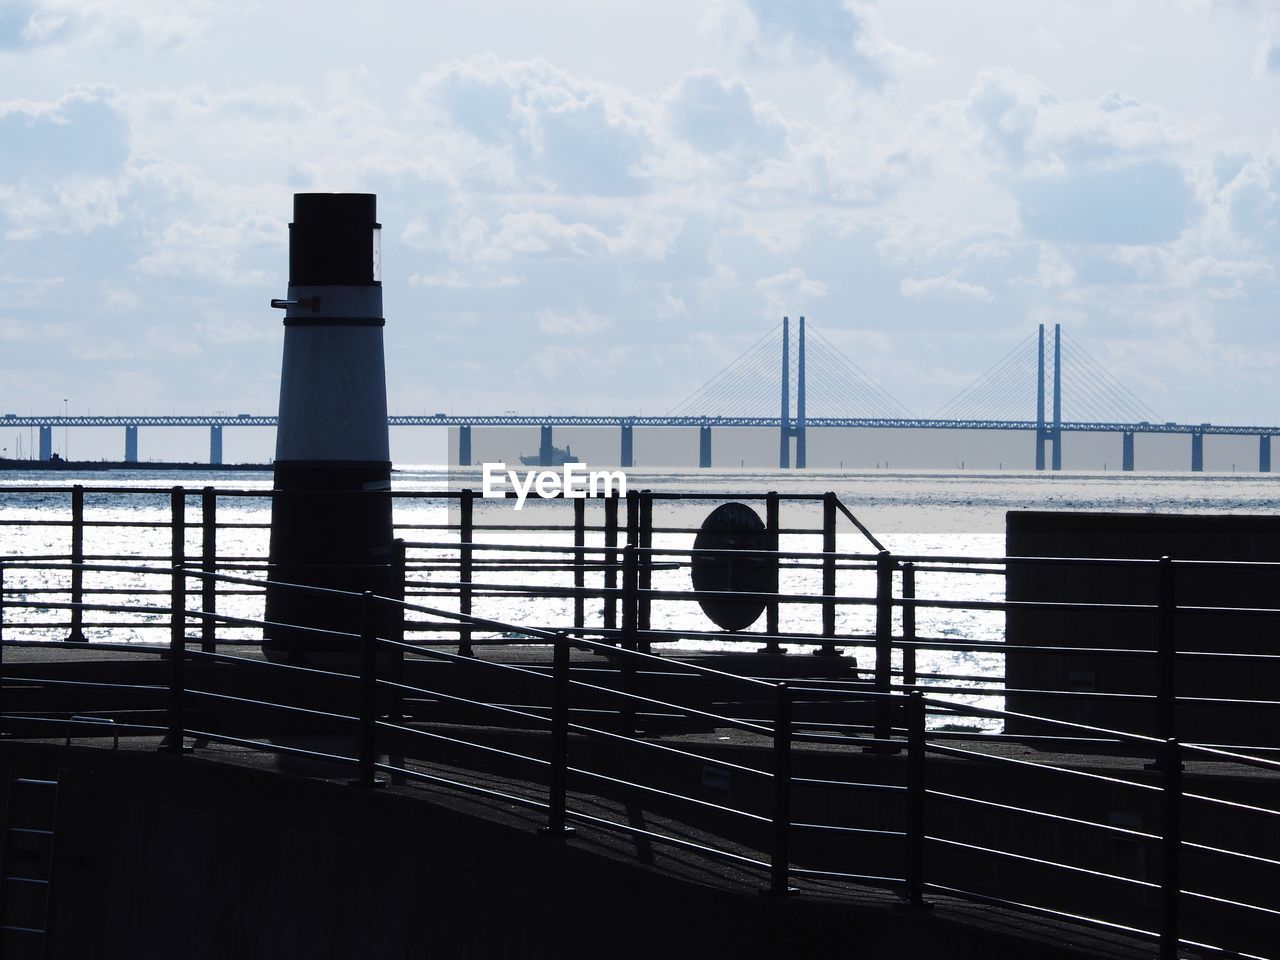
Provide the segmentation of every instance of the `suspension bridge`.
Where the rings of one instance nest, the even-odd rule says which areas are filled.
[[[1280,433],[1280,425],[1230,425],[1160,421],[1153,411],[1056,324],[1048,338],[1043,323],[929,418],[913,416],[903,403],[801,317],[796,325],[785,319],[664,415],[421,414],[388,416],[390,427],[450,427],[458,429],[457,463],[472,465],[472,430],[493,427],[539,428],[539,463],[551,466],[556,460],[555,427],[613,427],[619,430],[619,465],[633,467],[635,428],[698,428],[700,467],[711,467],[713,430],[732,428],[764,428],[778,431],[779,468],[807,466],[807,433],[809,429],[842,428],[1019,431],[1033,435],[1036,470],[1061,470],[1064,433],[1110,433],[1120,435],[1122,470],[1134,471],[1136,434],[1182,434],[1190,439],[1190,470],[1203,471],[1205,436],[1257,436],[1259,472],[1271,472],[1271,438]],[[278,418],[247,413],[188,416],[167,415],[43,416],[5,413],[0,426],[39,428],[39,459],[52,458],[54,428],[118,427],[124,430],[124,462],[138,462],[138,430],[143,427],[196,427],[209,429],[209,464],[221,465],[225,428],[276,427]]]

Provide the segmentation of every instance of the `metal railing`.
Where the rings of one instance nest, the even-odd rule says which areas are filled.
[[[203,625],[261,630],[272,625],[203,609],[187,582],[266,587],[265,580],[180,567],[6,562],[0,566],[0,721],[11,735],[163,735],[165,750],[187,752],[190,739],[348,766],[364,788],[376,787],[380,774],[532,810],[552,836],[564,837],[572,827],[627,834],[691,855],[713,857],[761,878],[768,892],[782,896],[797,882],[883,886],[916,908],[943,894],[1158,942],[1161,958],[1176,957],[1179,945],[1225,956],[1272,956],[1277,903],[1276,794],[1280,761],[1047,717],[1017,714],[864,683],[815,680],[768,682],[559,630],[536,629],[369,594],[348,596],[360,608],[358,631],[308,631],[342,651],[337,663],[288,664],[203,646]],[[144,613],[167,620],[168,648],[141,647],[168,665],[163,679],[125,683],[59,675],[53,664],[10,662],[9,614],[33,606],[43,611]],[[438,618],[552,648],[550,663],[501,662],[376,634],[380,608]],[[15,570],[34,568],[87,574],[125,571],[167,584],[153,588],[150,604],[77,604],[11,598],[6,585]],[[1039,741],[1071,749],[1030,757],[990,749],[991,738],[926,727],[926,714],[1033,724],[1051,731]],[[478,699],[405,673],[411,663],[441,664],[448,671],[519,678],[522,699]],[[636,735],[674,716],[741,734],[745,750],[732,756],[676,736]],[[218,689],[191,672],[211,664],[286,678],[266,699]],[[673,786],[698,767],[742,781],[731,802]],[[710,708],[695,696],[672,698],[672,674],[731,688],[730,707]],[[120,715],[67,705],[69,693],[128,695],[134,704]],[[324,738],[321,745],[290,734],[252,734],[263,716],[285,717]],[[1107,847],[1078,838],[1100,836],[1129,850],[1127,872],[1100,860]],[[1243,820],[1257,821],[1255,845],[1233,846],[1223,840]],[[1116,761],[1117,746],[1154,764],[1103,771],[1097,764]],[[642,803],[662,819],[642,826],[625,815],[623,800]],[[493,735],[494,725],[538,732],[523,748]],[[607,758],[621,749],[645,758],[625,772]],[[1137,822],[1105,821],[1098,810],[1137,810]],[[102,644],[59,641],[41,646],[67,654]],[[615,666],[607,671],[572,659],[575,650]],[[318,683],[314,696],[291,700],[284,693]],[[859,805],[822,800],[831,793],[861,797]],[[1046,848],[1042,826],[1063,841]],[[589,741],[608,744],[608,751],[586,751]],[[869,707],[870,722],[847,715]],[[1010,827],[1023,820],[1038,826],[1024,832]],[[32,710],[44,696],[51,709]]]

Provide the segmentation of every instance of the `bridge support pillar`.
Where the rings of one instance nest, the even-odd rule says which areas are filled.
[[[52,458],[52,426],[39,426],[39,459],[46,462]]]
[[[1051,449],[1051,469],[1059,472],[1062,468],[1062,455],[1061,430],[1055,430],[1050,437]]]
[[[699,426],[699,468],[710,468],[712,465],[712,430],[710,426]]]
[[[472,456],[472,447],[471,426],[466,424],[458,426],[458,449],[457,462],[459,466],[471,466]]]
[[[622,422],[620,426],[620,466],[624,468],[630,468],[634,466],[633,445],[633,427],[632,423]]]
[[[1259,438],[1259,471],[1265,473],[1271,472],[1271,435],[1261,435]]]
[[[1042,471],[1046,469],[1045,451],[1044,447],[1045,441],[1045,437],[1038,431],[1035,440],[1035,470]]]
[[[1201,432],[1193,432],[1191,435],[1191,470],[1194,472],[1202,472],[1204,468],[1204,434]]]
[[[210,425],[210,442],[209,463],[212,465],[222,465],[223,461],[223,427],[220,425]]]
[[[552,461],[554,458],[553,429],[550,424],[543,424],[540,428],[539,459],[539,465],[544,467],[552,465]]]
[[[1125,431],[1122,435],[1122,470],[1132,472],[1134,469],[1135,460],[1134,453],[1134,433],[1131,431]]]
[[[138,462],[138,426],[125,426],[124,461],[128,463],[134,463]]]

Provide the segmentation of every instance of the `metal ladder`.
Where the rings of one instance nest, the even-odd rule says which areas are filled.
[[[7,960],[46,957],[48,948],[55,833],[59,783],[57,779],[43,779],[18,775],[11,765],[9,771],[2,834],[0,838],[0,956]]]

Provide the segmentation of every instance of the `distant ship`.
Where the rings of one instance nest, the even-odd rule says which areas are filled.
[[[560,466],[566,463],[575,463],[580,462],[579,458],[571,453],[570,447],[559,448],[553,445],[551,449],[551,456],[546,466]],[[538,466],[543,465],[539,454],[519,456],[521,463],[527,466]]]

